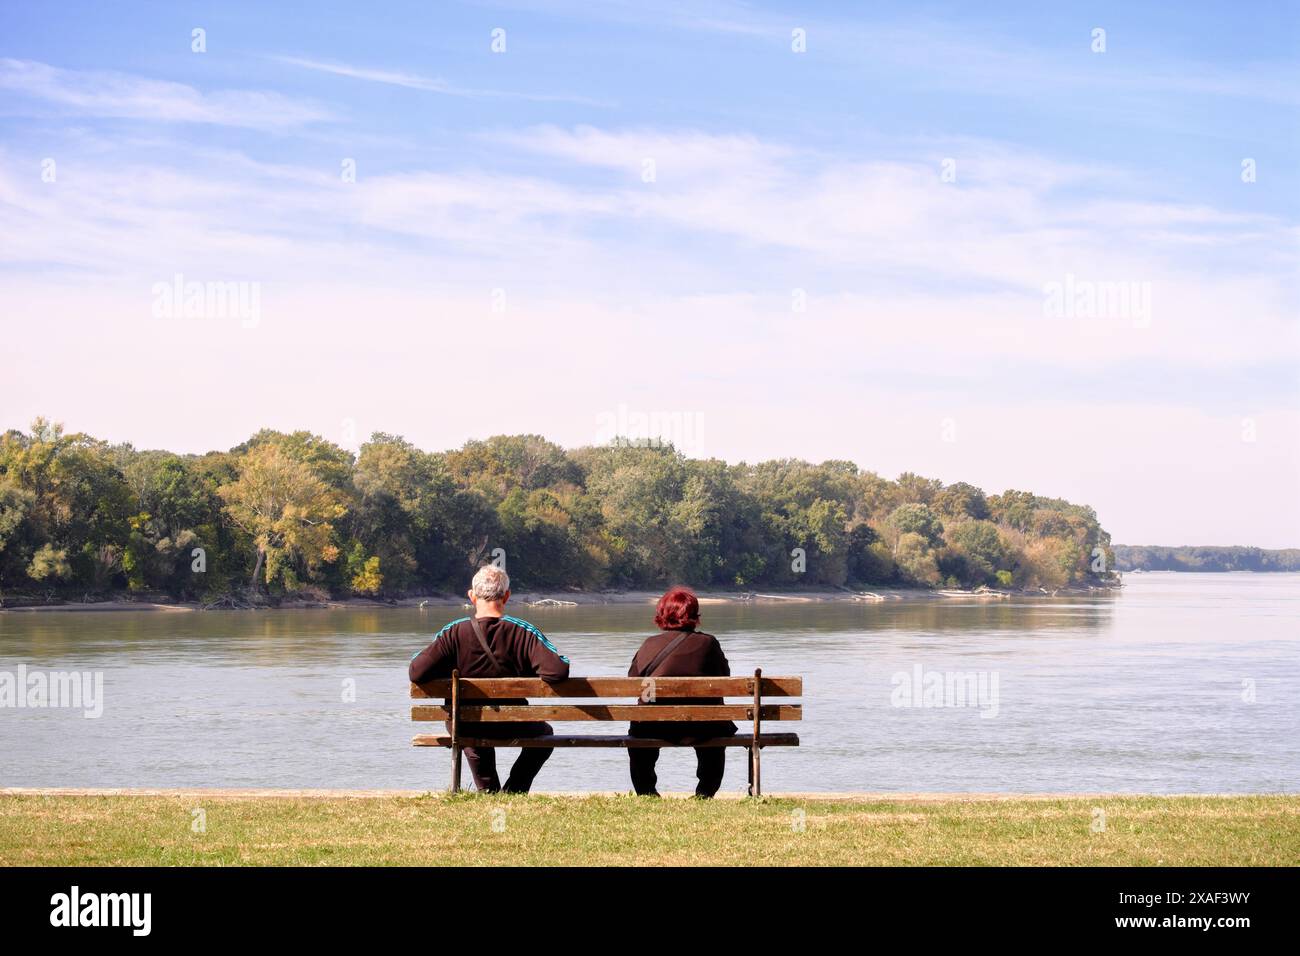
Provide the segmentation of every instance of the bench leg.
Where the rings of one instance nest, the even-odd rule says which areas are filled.
[[[761,710],[762,704],[761,697],[762,675],[761,668],[754,671],[753,688],[752,717],[753,722],[752,739],[750,750],[750,796],[761,797],[761,773],[760,758]]]
[[[747,781],[748,779],[747,793],[750,797],[754,796],[754,766],[751,753],[747,755]]]
[[[451,719],[450,724],[452,765],[451,786],[450,791],[454,794],[460,792],[461,768],[461,746],[459,740],[459,705],[460,701],[459,684],[459,670],[453,670],[451,678]]]

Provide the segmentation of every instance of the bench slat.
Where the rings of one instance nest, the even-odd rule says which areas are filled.
[[[504,698],[597,698],[609,697],[640,698],[645,687],[645,678],[584,678],[571,678],[552,685],[538,678],[460,678],[461,700]],[[654,683],[656,697],[753,697],[753,677],[656,677]],[[795,676],[763,676],[761,688],[762,697],[801,697],[803,693],[803,678]],[[410,685],[410,696],[414,699],[450,697],[450,678]]]
[[[752,720],[752,705],[659,705],[615,704],[462,705],[460,709],[460,720],[465,722],[576,721],[692,721]],[[802,708],[798,703],[761,706],[761,720],[768,721],[801,720]],[[411,708],[412,721],[450,721],[450,708],[440,705],[418,705]]]
[[[458,738],[462,746],[481,748],[488,747],[529,748],[542,747],[664,748],[685,746],[696,747],[750,747],[753,736],[742,736],[711,738],[684,744],[657,739],[610,735],[593,736],[553,735],[532,738],[508,739]],[[799,735],[792,733],[762,734],[758,739],[760,747],[773,746],[799,746]],[[452,741],[449,734],[414,735],[412,742],[417,747],[449,747]]]

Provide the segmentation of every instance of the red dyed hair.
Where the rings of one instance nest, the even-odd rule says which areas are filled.
[[[698,597],[688,588],[679,586],[669,589],[658,602],[654,623],[662,630],[694,630],[699,624],[700,614]]]

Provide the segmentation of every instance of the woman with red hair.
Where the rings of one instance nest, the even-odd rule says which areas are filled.
[[[658,602],[655,621],[661,632],[646,639],[634,657],[628,674],[632,677],[730,676],[729,664],[717,638],[699,630],[700,612],[698,597],[687,587],[673,587]],[[629,732],[632,736],[670,740],[677,743],[736,734],[736,725],[729,721],[713,722],[632,722]],[[725,762],[725,747],[697,747],[697,797],[711,798],[721,786]],[[628,748],[632,784],[638,795],[658,796],[656,766],[660,753],[659,748]],[[676,700],[668,699],[646,700],[643,693],[641,703],[672,703],[723,704],[723,699]]]

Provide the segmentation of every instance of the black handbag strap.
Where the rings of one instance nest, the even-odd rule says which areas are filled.
[[[666,645],[646,667],[642,669],[640,677],[647,677],[652,676],[654,672],[685,639],[693,634],[693,631],[684,631],[673,640]]]
[[[470,616],[469,621],[472,627],[474,633],[486,655],[492,663],[496,670],[495,676],[499,677],[507,675],[507,670],[502,664],[493,651],[487,641],[481,625],[476,618]]]

